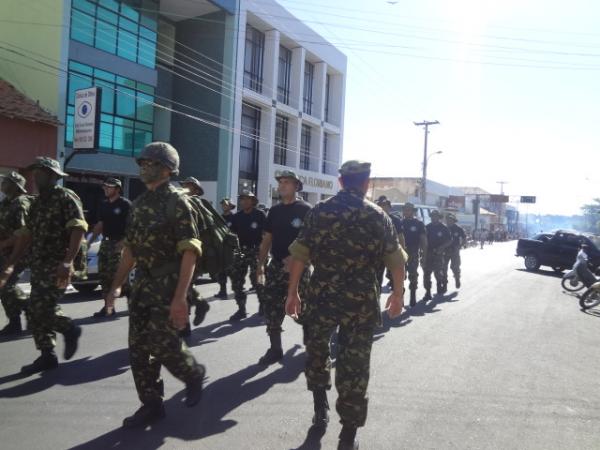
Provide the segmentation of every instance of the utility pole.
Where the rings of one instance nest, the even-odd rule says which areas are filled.
[[[500,184],[501,188],[501,190],[500,194],[503,195],[504,195],[504,185],[509,184],[509,182],[503,181],[498,181],[495,183]]]
[[[425,121],[421,122],[414,122],[414,126],[420,126],[424,127],[424,131],[425,135],[424,140],[424,151],[422,173],[421,198],[421,203],[425,205],[426,203],[427,193],[426,189],[427,181],[427,162],[428,154],[427,156],[428,144],[428,137],[429,131],[428,129],[430,125],[436,125],[440,123],[437,121]]]

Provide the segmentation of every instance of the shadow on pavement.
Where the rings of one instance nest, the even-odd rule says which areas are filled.
[[[548,276],[550,277],[562,279],[562,278],[564,274],[562,273],[558,273],[552,270],[549,270],[539,269],[535,271],[530,271],[526,269],[520,268],[514,270],[529,274],[534,275],[539,275]]]
[[[422,301],[417,302],[417,304],[409,309],[402,312],[400,316],[394,319],[390,319],[385,312],[382,315],[382,326],[375,330],[374,341],[381,339],[391,328],[399,328],[408,325],[413,321],[411,317],[417,317],[424,316],[427,314],[440,312],[441,310],[436,308],[439,304],[446,303],[457,302],[458,291],[453,293],[441,296],[437,295],[430,301],[426,303]]]
[[[588,310],[581,309],[581,311],[585,314],[595,317],[599,317],[600,319],[600,310],[595,309],[591,308],[593,309],[586,309]]]
[[[129,369],[129,363],[128,348],[123,348],[92,359],[88,357],[72,361],[60,363],[57,369],[30,376],[24,376],[20,372],[0,378],[0,385],[16,380],[32,377],[28,381],[16,386],[0,390],[0,398],[12,398],[32,395],[57,385],[70,386],[93,382],[103,379],[120,375]]]
[[[232,322],[226,320],[205,326],[201,326],[192,330],[192,335],[186,342],[189,347],[193,347],[203,344],[205,340],[210,339],[212,343],[216,339],[222,338],[247,328],[264,326],[264,321],[262,317],[256,314],[238,322]]]
[[[85,325],[99,324],[107,322],[111,322],[117,320],[121,318],[125,318],[129,316],[128,309],[126,309],[121,311],[117,311],[116,317],[97,319],[92,316],[84,317],[82,318],[72,319],[75,324],[80,326]]]
[[[224,420],[224,418],[241,405],[263,395],[276,384],[293,383],[303,371],[304,363],[304,353],[298,353],[300,346],[296,345],[286,352],[281,365],[274,371],[256,380],[247,382],[268,368],[263,366],[253,365],[209,384],[204,390],[202,402],[198,407],[190,409],[184,407],[182,403],[184,392],[180,392],[166,402],[167,418],[144,430],[125,430],[118,428],[83,444],[73,447],[73,449],[112,449],[116,448],[129,449],[156,449],[163,446],[167,437],[189,441],[196,440],[224,432],[238,423],[234,420]],[[240,444],[240,448],[245,448],[246,444]]]
[[[326,433],[326,428],[319,428],[312,426],[308,430],[307,435],[304,442],[298,447],[290,450],[317,450],[321,449],[321,440]]]

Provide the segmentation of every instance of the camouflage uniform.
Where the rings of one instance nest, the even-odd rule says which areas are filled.
[[[138,395],[143,404],[156,404],[162,402],[163,393],[160,372],[162,364],[177,378],[187,383],[202,377],[204,372],[180,338],[177,330],[169,323],[170,305],[178,281],[181,259],[179,255],[189,249],[201,255],[201,243],[197,238],[198,232],[193,222],[192,209],[185,197],[177,193],[175,188],[166,183],[152,191],[145,191],[133,204],[124,244],[129,248],[136,263],[136,276],[132,286],[129,301],[129,350],[131,367]],[[169,220],[167,212],[167,205],[171,195],[178,195],[175,211],[175,220]]]
[[[426,226],[428,246],[426,257],[423,267],[423,284],[429,295],[433,284],[431,278],[433,272],[436,280],[438,294],[444,293],[446,289],[446,284],[444,272],[445,249],[451,238],[447,227],[440,222],[436,223],[431,222]]]
[[[72,330],[74,325],[71,319],[63,315],[58,302],[66,290],[57,287],[56,271],[58,266],[64,261],[69,244],[72,228],[79,228],[87,230],[80,199],[73,191],[59,186],[54,186],[41,192],[32,203],[25,227],[18,232],[28,234],[32,237],[31,256],[31,290],[28,311],[29,323],[37,349],[44,351],[52,350],[55,346],[55,331],[62,333]]]
[[[12,199],[6,198],[0,202],[0,241],[6,240],[15,234],[19,230],[25,227],[32,199],[26,195],[19,195]],[[20,317],[21,312],[25,310],[27,297],[25,293],[18,287],[17,282],[21,273],[27,267],[27,260],[23,259],[15,268],[13,273],[2,290],[0,290],[0,296],[6,315],[9,319]],[[12,251],[12,247],[0,250],[0,259],[7,260]]]
[[[455,223],[448,226],[448,228],[452,238],[452,244],[447,247],[445,255],[444,268],[445,283],[447,284],[448,280],[448,271],[449,265],[455,280],[456,288],[460,287],[461,265],[461,260],[460,253],[462,240],[466,240],[466,235],[462,227],[461,227]]]
[[[354,189],[343,189],[335,196],[318,204],[307,215],[298,238],[289,249],[293,257],[305,262],[311,262],[314,268],[303,304],[302,320],[305,332],[305,341],[307,357],[305,371],[308,389],[312,391],[331,389],[331,365],[329,344],[332,333],[339,327],[338,336],[339,351],[336,362],[336,387],[338,391],[337,410],[343,425],[356,428],[364,425],[367,416],[369,368],[374,329],[380,321],[379,299],[380,293],[379,275],[385,265],[392,270],[404,264],[407,257],[399,245],[398,236],[390,217],[382,210],[364,198],[364,193]]]
[[[194,288],[193,279],[189,289],[188,296],[188,301],[189,305],[202,308],[209,309],[208,302],[203,298],[201,296],[197,289]],[[203,208],[202,203],[202,198],[198,195],[188,195],[187,198],[191,205],[197,208]],[[195,218],[196,224],[198,228],[205,227],[205,223],[201,217],[196,216]]]
[[[103,295],[106,295],[111,288],[114,276],[118,267],[121,257],[122,248],[119,244],[119,241],[113,240],[105,239],[101,242],[98,254],[98,268],[100,283],[102,287]]]

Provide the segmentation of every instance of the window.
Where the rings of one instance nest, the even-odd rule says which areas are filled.
[[[310,161],[311,139],[311,128],[306,125],[302,125],[301,136],[300,162],[300,168],[306,170],[310,170]]]
[[[325,101],[325,121],[329,123],[329,114],[330,94],[330,85],[331,77],[328,73],[326,76],[326,80]]]
[[[303,111],[307,114],[312,115],[313,99],[313,91],[314,69],[314,65],[307,61],[305,62],[304,83],[303,108]]]
[[[328,133],[324,133],[323,140],[323,156],[322,169],[322,173],[335,176],[337,172],[337,164],[331,160],[331,154],[329,146],[329,141],[330,141]]]
[[[255,182],[258,178],[258,168],[260,124],[260,108],[244,103],[242,107],[242,119],[241,124],[242,134],[240,140],[240,150],[239,177],[243,179],[250,180]]]
[[[72,148],[74,120],[74,99],[76,90],[94,86],[102,87],[99,146],[99,152],[116,154],[124,156],[136,156],[144,146],[152,141],[152,135],[154,116],[154,87],[138,82],[70,60],[69,65],[67,108],[67,112],[65,132],[65,146]]]
[[[279,56],[278,81],[278,93],[277,100],[289,106],[290,86],[291,67],[292,57],[292,52],[288,49],[280,45]]]
[[[143,0],[140,12],[130,5],[123,1],[109,0],[73,0],[71,14],[71,39],[75,40],[148,67],[154,68],[156,60],[157,24],[157,13],[152,11],[159,8],[156,0]]]
[[[281,116],[277,115],[276,119],[275,136],[274,163],[281,165],[286,165],[287,161],[288,130],[288,118]]]
[[[262,92],[262,83],[265,35],[248,24],[246,31],[244,66],[244,87],[245,87],[260,93]]]

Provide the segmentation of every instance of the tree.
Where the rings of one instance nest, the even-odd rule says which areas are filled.
[[[588,231],[594,233],[600,233],[600,198],[595,198],[592,203],[583,205],[581,208],[583,215],[585,231]]]

